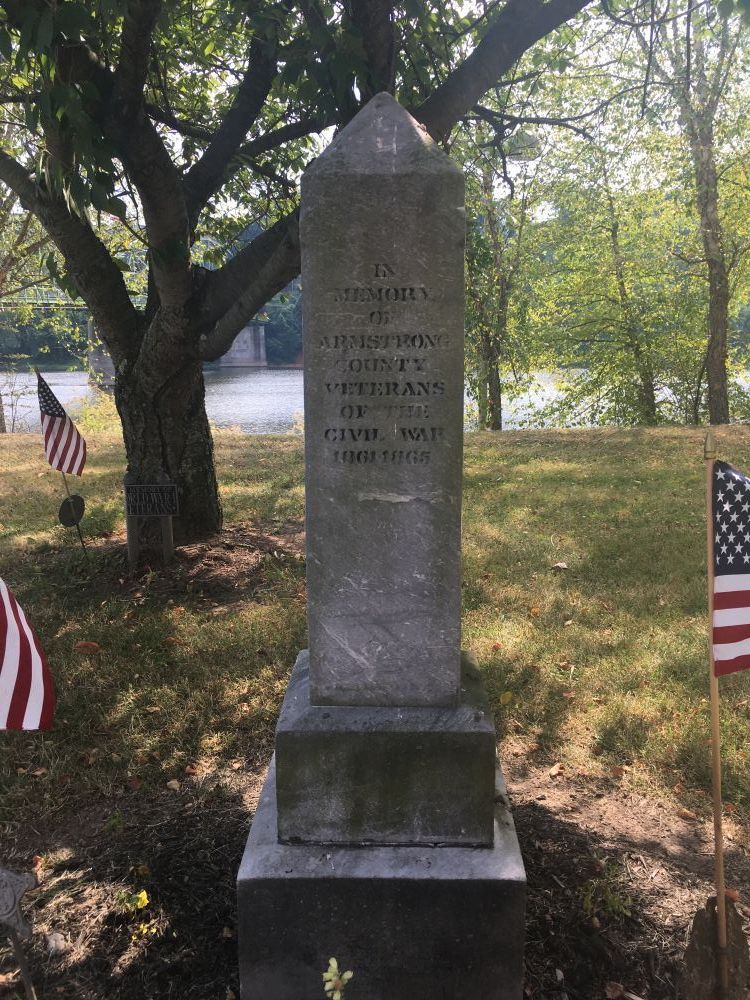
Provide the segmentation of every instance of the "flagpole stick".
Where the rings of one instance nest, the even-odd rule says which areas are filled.
[[[79,523],[75,524],[84,553],[88,559],[88,554],[81,531]],[[71,495],[69,489],[65,473],[61,469],[61,473],[63,480],[66,493],[69,500],[71,499]],[[71,510],[72,508],[72,502],[71,504]]]
[[[18,936],[15,931],[9,929],[8,934],[25,989],[27,1000],[38,1000],[38,994],[37,994],[32,981],[29,967]]]
[[[710,428],[705,438],[704,453],[706,465],[707,541],[707,566],[709,621],[709,648],[713,809],[715,849],[715,874],[719,985],[721,998],[725,997],[729,987],[729,978],[727,946],[726,895],[725,883],[722,814],[720,725],[718,676],[716,676],[713,651],[714,577],[713,535],[714,531],[712,506],[714,461],[716,456],[713,436]]]

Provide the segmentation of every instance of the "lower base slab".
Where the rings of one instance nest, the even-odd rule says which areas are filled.
[[[273,761],[261,796],[238,876],[239,962],[242,1000],[323,1000],[322,974],[333,956],[341,969],[355,972],[346,994],[352,1000],[520,1000],[522,993],[525,898],[525,871],[499,770],[494,848],[394,846],[336,847],[279,844],[277,840],[275,766]]]

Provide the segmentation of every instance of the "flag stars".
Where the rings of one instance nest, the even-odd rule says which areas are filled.
[[[734,562],[734,556],[730,554],[727,557],[727,561],[730,565],[731,564]]]

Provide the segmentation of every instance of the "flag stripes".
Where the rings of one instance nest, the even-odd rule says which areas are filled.
[[[42,730],[51,728],[54,710],[54,691],[50,671],[40,644],[23,611],[4,581],[0,577],[0,730]]]
[[[67,415],[63,418],[49,416],[42,414],[42,430],[44,437],[45,453],[51,466],[60,471],[77,475],[81,475],[86,459],[86,446],[85,441]]]
[[[712,650],[715,675],[719,676],[750,668],[750,479],[724,462],[715,461],[712,468],[712,526],[713,548],[711,555],[714,568],[712,631]],[[746,566],[748,572],[737,572]]]
[[[38,393],[45,453],[48,461],[53,468],[64,473],[70,473],[81,476],[86,462],[86,443],[41,375],[37,371],[38,385]]]

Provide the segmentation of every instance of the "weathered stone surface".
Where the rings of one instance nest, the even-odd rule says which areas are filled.
[[[276,734],[277,800],[279,836],[282,842],[357,844],[415,844],[492,845],[494,820],[493,794],[496,752],[495,730],[480,676],[468,655],[463,658],[461,697],[457,708],[417,708],[325,706],[311,705],[307,651],[300,652],[284,701]]]
[[[300,228],[304,287],[307,550],[308,609],[312,700],[315,704],[433,706],[456,705],[459,687],[460,611],[460,527],[463,414],[463,300],[464,182],[461,172],[389,94],[377,95],[303,175]]]
[[[726,899],[728,989],[722,993],[720,987],[717,935],[716,897],[710,897],[703,908],[698,911],[694,918],[685,955],[685,966],[681,984],[680,996],[686,1000],[746,1000],[750,994],[750,956],[747,939],[743,927],[743,920],[730,899]]]
[[[493,849],[450,847],[350,847],[288,846],[278,844],[275,807],[275,771],[273,763],[260,801],[238,877],[240,970],[243,1000],[318,1000],[322,995],[321,975],[334,955],[342,969],[354,970],[350,991],[362,1000],[521,1000],[525,891],[525,876],[515,832],[501,784],[499,788]]]

